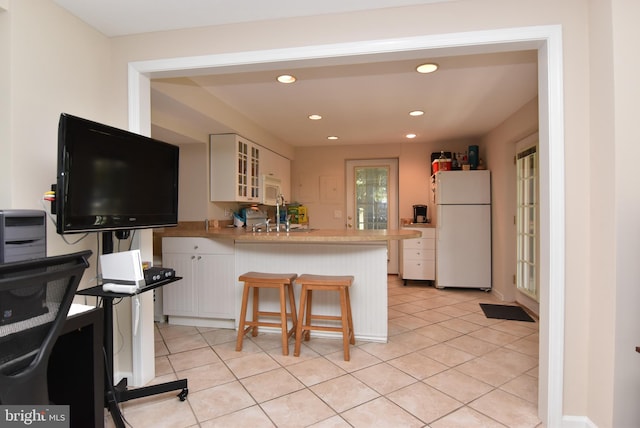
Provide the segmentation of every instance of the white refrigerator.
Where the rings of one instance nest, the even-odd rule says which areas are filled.
[[[477,288],[490,290],[492,285],[491,258],[491,195],[490,170],[474,170],[472,171],[444,171],[436,173],[435,197],[437,213],[436,244],[436,288],[452,287]]]

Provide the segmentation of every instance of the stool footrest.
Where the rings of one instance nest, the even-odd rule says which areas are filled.
[[[276,317],[280,317],[282,313],[278,312],[270,312],[260,311],[255,314],[258,316],[263,316]],[[285,314],[289,317],[291,317],[293,315],[289,312],[288,312]]]
[[[325,315],[321,315],[312,314],[312,315],[307,317],[307,321],[316,320],[327,320],[342,321],[342,317],[340,316]]]
[[[303,334],[306,331],[320,331],[339,332],[343,332],[343,328],[341,327],[320,326],[314,326],[310,327],[308,326],[303,326],[301,330]]]

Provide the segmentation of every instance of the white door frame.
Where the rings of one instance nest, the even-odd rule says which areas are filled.
[[[466,54],[514,50],[537,49],[538,55],[540,152],[541,218],[541,280],[549,283],[541,297],[539,360],[539,416],[545,426],[561,426],[563,422],[563,389],[565,290],[565,183],[564,138],[562,29],[560,25],[536,26],[376,40],[312,46],[142,61],[129,63],[129,130],[150,136],[151,121],[150,82],[151,77],[183,76],[221,67],[267,66],[271,63],[287,61],[316,60],[348,61],[350,57],[375,54],[382,56],[395,53],[438,49],[440,54]]]

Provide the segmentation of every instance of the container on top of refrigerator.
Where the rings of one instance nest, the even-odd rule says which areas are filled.
[[[450,171],[452,168],[452,159],[446,156],[444,151],[440,151],[440,155],[437,159],[432,162],[432,168],[433,174],[439,171]]]
[[[451,167],[452,153],[450,152],[444,151],[445,161],[442,168],[439,167],[440,164],[439,159],[443,152],[443,151],[438,152],[431,152],[431,175],[435,174],[439,170],[447,170],[446,168],[452,169]]]
[[[477,145],[470,145],[468,148],[468,162],[470,166],[470,169],[474,170],[477,169],[478,165],[479,155],[479,146]]]

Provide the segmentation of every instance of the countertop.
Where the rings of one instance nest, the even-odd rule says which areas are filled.
[[[155,232],[162,237],[201,237],[215,239],[231,239],[237,242],[299,242],[303,243],[364,242],[387,241],[418,238],[422,235],[416,231],[399,229],[377,230],[354,230],[332,229],[301,229],[289,232],[255,232],[233,227],[210,228],[206,231],[203,225],[199,227],[192,227],[184,225]]]

